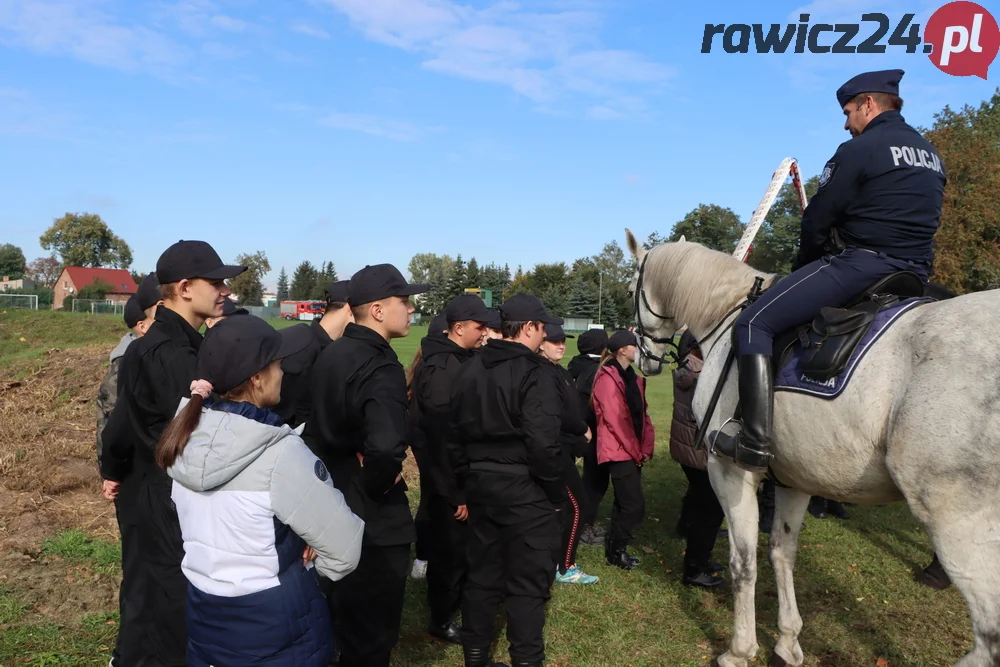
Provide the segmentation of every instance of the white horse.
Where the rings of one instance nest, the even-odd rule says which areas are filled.
[[[960,667],[992,667],[1000,664],[1000,343],[1000,291],[988,291],[919,306],[900,317],[865,356],[844,392],[832,401],[780,390],[775,397],[772,470],[788,488],[778,488],[770,549],[779,595],[778,637],[770,666],[801,666],[804,659],[798,638],[802,625],[792,582],[798,535],[810,495],[870,504],[906,500],[913,514],[924,524],[942,564],[969,606],[975,637],[974,649],[956,664]],[[696,418],[702,423],[731,346],[731,328],[718,324],[738,317],[730,311],[748,295],[756,276],[765,276],[765,286],[775,279],[722,253],[682,240],[645,251],[627,229],[627,244],[638,266],[632,290],[642,341],[640,368],[646,374],[659,373],[666,340],[685,325],[702,344],[705,362],[693,402]],[[754,609],[758,522],[756,490],[763,475],[746,472],[729,459],[709,455],[708,472],[729,524],[731,582],[734,590],[734,627],[730,649],[715,662],[721,667],[746,667],[758,650]],[[733,416],[738,398],[734,363],[707,429],[710,434]]]

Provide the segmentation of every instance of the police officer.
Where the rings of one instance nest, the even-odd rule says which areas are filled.
[[[852,136],[823,168],[818,191],[804,212],[798,253],[792,274],[779,282],[742,313],[736,323],[742,429],[736,434],[716,433],[716,449],[749,471],[766,472],[770,459],[773,401],[771,358],[774,335],[814,318],[823,307],[841,307],[875,282],[897,271],[915,271],[926,283],[932,260],[933,237],[938,226],[946,178],[943,163],[931,144],[903,120],[900,111],[903,103],[898,95],[902,69],[863,73],[846,82],[837,92],[838,102],[846,118],[844,127]]]
[[[185,611],[187,583],[180,566],[184,554],[178,519],[171,500],[171,479],[154,462],[154,451],[166,425],[173,419],[181,399],[190,395],[190,385],[196,378],[196,360],[202,337],[198,332],[207,318],[220,316],[230,292],[224,281],[245,272],[246,267],[225,265],[210,244],[200,241],[181,241],[166,249],[155,266],[163,303],[156,310],[155,319],[147,333],[126,351],[119,373],[119,399],[104,431],[107,448],[119,458],[131,458],[136,484],[136,519],[138,526],[138,549],[142,563],[135,592],[127,603],[133,622],[123,629],[120,645],[123,666],[185,666],[187,645]]]
[[[408,297],[428,291],[428,285],[408,283],[393,265],[366,266],[350,279],[347,294],[356,322],[347,324],[342,337],[328,344],[311,370],[312,411],[304,435],[307,444],[326,464],[352,511],[366,522],[361,559],[358,569],[334,585],[332,599],[336,637],[341,647],[340,667],[385,667],[398,640],[410,550],[415,534],[401,471],[407,445],[407,395],[405,373],[388,341],[407,336],[414,307]]]
[[[562,320],[549,316],[539,298],[521,293],[507,300],[501,308],[503,340],[493,340],[464,365],[452,389],[452,428],[448,446],[459,489],[465,490],[469,513],[468,557],[469,569],[462,604],[462,639],[466,667],[483,667],[491,664],[490,646],[493,641],[496,615],[502,602],[507,612],[507,635],[514,667],[540,666],[545,657],[542,632],[545,620],[544,602],[549,598],[555,567],[551,553],[559,546],[560,530],[555,510],[566,499],[559,438],[562,402],[556,375],[549,370],[550,363],[537,353],[545,337],[546,324],[561,324]]]
[[[302,324],[296,326],[307,327],[312,334],[309,345],[301,351],[282,360],[283,377],[281,387],[281,401],[272,410],[294,429],[308,421],[312,402],[309,393],[309,372],[320,355],[332,341],[341,338],[348,323],[353,322],[353,315],[348,303],[348,280],[332,282],[326,289],[326,306],[322,318],[308,325]]]
[[[574,379],[586,422],[592,434],[591,440],[583,449],[583,473],[582,478],[584,493],[581,518],[582,526],[580,541],[589,544],[602,544],[607,531],[595,525],[600,505],[606,493],[610,483],[609,469],[607,465],[600,465],[597,460],[596,440],[597,426],[591,396],[594,381],[603,354],[607,347],[609,338],[605,329],[592,329],[580,335],[578,345],[579,354],[570,361],[567,369]]]
[[[138,527],[136,515],[136,476],[131,474],[131,452],[127,452],[125,458],[119,458],[106,450],[103,435],[104,429],[117,401],[118,391],[118,375],[122,359],[130,346],[147,332],[154,320],[156,309],[161,302],[158,283],[154,272],[146,276],[135,294],[130,297],[124,307],[124,321],[130,330],[111,353],[109,368],[99,389],[97,403],[97,432],[98,464],[102,480],[102,491],[105,498],[114,501],[121,542],[122,560],[122,578],[119,590],[119,617],[118,636],[111,663],[120,665],[122,637],[128,635],[131,618],[129,603],[134,594],[134,586],[141,563],[138,545]]]
[[[484,302],[477,295],[463,294],[451,301],[444,312],[447,329],[446,335],[432,333],[420,342],[424,360],[415,373],[411,385],[413,412],[419,416],[416,428],[420,430],[425,444],[423,473],[429,478],[422,493],[427,492],[427,510],[430,523],[428,542],[430,552],[427,576],[427,594],[431,615],[429,634],[444,641],[461,644],[460,627],[456,620],[460,607],[467,568],[465,558],[467,506],[464,494],[457,486],[446,448],[446,440],[450,416],[451,389],[461,368],[481,345],[488,314]]]

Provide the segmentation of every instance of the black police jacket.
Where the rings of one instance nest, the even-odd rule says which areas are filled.
[[[308,446],[327,466],[337,487],[354,513],[365,521],[364,542],[379,546],[406,544],[415,541],[415,533],[407,499],[405,481],[395,481],[406,455],[407,415],[407,391],[404,371],[389,343],[372,329],[351,322],[341,338],[330,343],[317,359],[310,373],[311,415],[303,436]],[[363,457],[363,466],[358,459],[359,452]]]
[[[469,504],[516,505],[550,502],[559,504],[565,497],[559,437],[563,403],[557,376],[551,369],[552,364],[520,343],[503,340],[493,340],[461,368],[451,392],[451,428],[448,439],[449,456],[460,488],[464,488]]]
[[[551,364],[551,369],[555,373],[562,403],[562,408],[559,439],[561,445],[574,456],[583,456],[583,447],[587,444],[585,435],[588,428],[578,394],[570,371],[557,364]]]
[[[569,363],[569,372],[575,375],[577,394],[583,413],[584,419],[595,437],[597,432],[596,417],[591,399],[592,391],[595,378],[600,365],[600,360],[589,355],[580,354]]]
[[[423,339],[421,343],[423,358],[411,381],[411,407],[417,415],[415,427],[421,432],[425,455],[424,469],[429,478],[428,488],[431,493],[448,498],[451,504],[456,506],[466,504],[464,492],[458,486],[449,458],[446,445],[450,416],[451,389],[463,364],[472,359],[474,352],[463,348],[445,336],[431,335]]]
[[[295,428],[308,421],[312,404],[309,391],[309,379],[310,371],[319,355],[332,341],[317,319],[310,325],[303,324],[299,325],[308,327],[313,335],[308,345],[300,351],[282,360],[281,365],[283,373],[280,402],[271,409],[288,425]]]
[[[190,383],[196,379],[197,365],[197,353],[203,337],[181,316],[163,305],[157,309],[154,322],[146,334],[129,346],[121,362],[118,381],[118,399],[103,434],[109,454],[114,460],[132,459],[135,470],[169,483],[166,473],[157,466],[154,459],[156,446],[167,424],[174,418],[181,399],[190,396]]]
[[[938,226],[946,177],[943,163],[931,144],[909,125],[897,111],[886,111],[873,118],[860,135],[842,144],[822,172],[819,189],[803,213],[799,252],[794,265],[797,269],[819,258],[837,246],[828,240],[835,231],[843,246],[856,246],[930,266],[933,258],[933,238]]]

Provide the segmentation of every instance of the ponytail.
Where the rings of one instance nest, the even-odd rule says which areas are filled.
[[[418,349],[409,367],[406,372],[406,377],[407,397],[408,401],[412,399],[412,383],[418,366],[422,360],[422,346],[417,348]]]
[[[615,361],[615,354],[606,348],[605,348],[602,353],[599,365],[598,370],[595,374],[593,383],[591,387],[590,403],[592,409],[594,406],[594,396],[593,389],[596,384],[597,376],[602,368]]]
[[[201,413],[205,399],[200,394],[192,393],[190,400],[183,410],[172,419],[162,434],[155,451],[155,461],[161,468],[166,469],[173,465],[177,458],[182,455],[190,436],[200,422]]]

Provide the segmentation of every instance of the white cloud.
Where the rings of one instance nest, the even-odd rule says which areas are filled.
[[[418,140],[424,135],[425,131],[408,122],[382,118],[374,115],[359,113],[348,113],[334,112],[322,119],[319,124],[339,129],[354,131],[398,141],[409,142]]]
[[[291,26],[291,30],[297,33],[315,38],[327,40],[330,39],[330,35],[326,31],[319,27],[314,25],[302,22],[298,22]]]
[[[602,48],[598,34],[602,19],[586,0],[564,0],[551,9],[526,10],[520,3],[500,1],[480,10],[448,0],[320,0],[346,16],[350,24],[369,39],[419,54],[424,69],[467,79],[505,85],[549,112],[571,103],[574,97],[595,98],[639,97],[656,90],[676,74],[676,69],[656,63],[633,51]],[[590,114],[606,118],[635,117],[628,109],[622,106]]]
[[[247,29],[248,25],[245,21],[224,15],[216,15],[211,17],[210,21],[211,25],[226,31],[233,32],[242,32]]]

